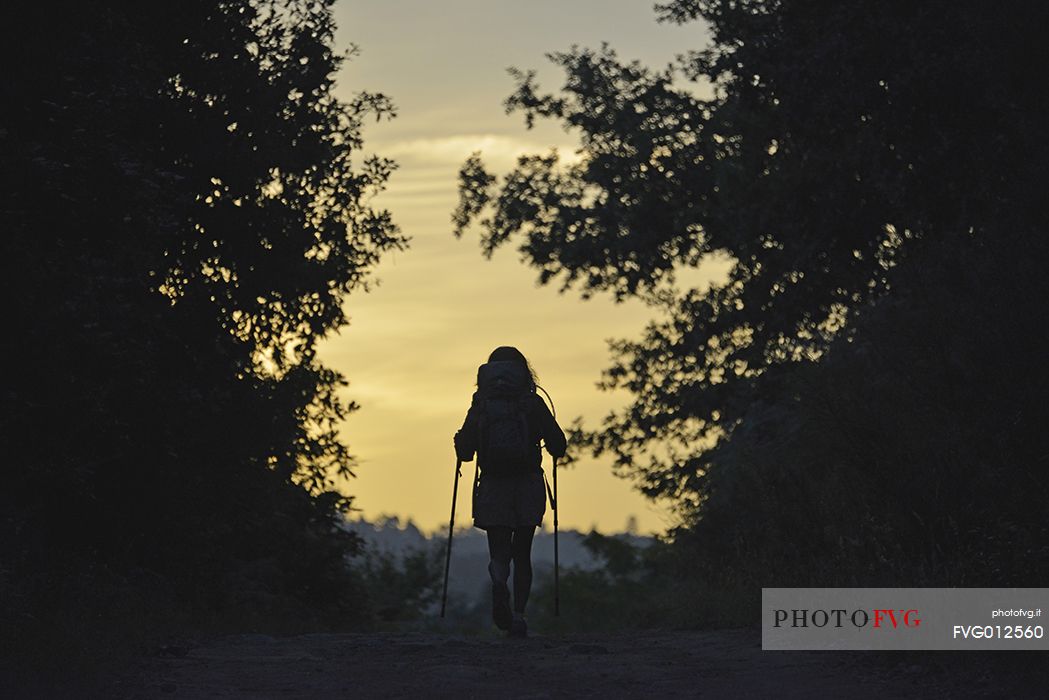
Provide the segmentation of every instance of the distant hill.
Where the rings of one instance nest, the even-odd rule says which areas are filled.
[[[362,519],[346,521],[346,529],[359,535],[373,551],[384,552],[397,555],[413,550],[437,548],[443,553],[446,533],[428,535],[410,520],[405,522],[394,516],[386,516],[371,522]],[[482,531],[472,527],[456,530],[453,537],[451,571],[448,587],[451,593],[471,598],[488,585],[487,565],[489,560],[486,534]],[[561,568],[598,569],[602,564],[581,544],[587,533],[574,530],[560,530],[558,543]],[[539,530],[536,534],[532,551],[533,568],[538,572],[553,567],[554,547],[552,530]],[[647,547],[654,538],[626,533],[617,533],[611,536],[626,540],[637,547]]]

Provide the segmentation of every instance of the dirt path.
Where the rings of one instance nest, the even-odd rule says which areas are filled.
[[[606,635],[534,636],[526,640],[419,633],[401,634],[320,634],[278,638],[259,635],[242,635],[211,640],[193,648],[173,648],[142,662],[122,684],[121,696],[137,698],[323,698],[442,697],[468,698],[627,697],[821,697],[877,698],[958,696],[958,686],[944,687],[941,673],[932,677],[919,665],[872,663],[861,654],[761,652],[758,630],[699,631]]]

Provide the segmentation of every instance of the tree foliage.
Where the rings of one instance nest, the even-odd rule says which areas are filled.
[[[542,282],[560,280],[563,290],[641,297],[658,313],[639,339],[615,341],[602,385],[631,391],[633,403],[577,437],[597,453],[609,452],[646,494],[675,501],[691,538],[724,558],[760,566],[800,572],[817,558],[877,549],[873,563],[849,559],[847,576],[875,576],[900,556],[929,576],[951,577],[994,547],[972,544],[1018,532],[1044,567],[1045,521],[1037,510],[1011,514],[1005,503],[1045,497],[1046,442],[1039,425],[1046,378],[1037,356],[1045,343],[1045,211],[1041,203],[1047,149],[1038,125],[1039,9],[972,2],[905,3],[678,0],[656,8],[663,21],[705,23],[712,41],[663,71],[623,62],[609,46],[551,54],[567,76],[561,92],[544,95],[531,72],[520,72],[506,107],[532,120],[552,117],[580,137],[579,160],[565,165],[557,153],[524,157],[500,183],[476,155],[463,166],[455,232],[477,220],[485,252],[514,239]],[[680,272],[716,255],[732,260],[729,276],[704,287],[682,285]],[[1023,487],[1002,483],[1022,474]]]
[[[336,395],[345,378],[316,359],[317,341],[346,322],[342,304],[347,291],[366,288],[367,273],[384,251],[406,244],[389,215],[368,205],[394,166],[389,159],[362,156],[361,124],[368,118],[391,117],[394,107],[383,95],[360,93],[346,101],[334,95],[335,74],[345,57],[333,51],[332,2],[197,1],[174,8],[146,5],[35,7],[6,31],[5,45],[19,55],[3,86],[3,275],[11,345],[2,407],[7,467],[1,502],[3,579],[22,591],[46,590],[53,562],[65,559],[116,577],[159,576],[182,602],[260,620],[283,606],[303,615],[338,612],[329,621],[352,618],[355,605],[342,563],[356,543],[335,527],[350,500],[335,488],[335,479],[351,474],[352,458],[335,429],[349,408]],[[4,613],[18,616],[53,605],[42,591],[39,606],[14,604]]]

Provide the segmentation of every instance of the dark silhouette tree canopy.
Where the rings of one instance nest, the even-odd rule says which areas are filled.
[[[460,204],[453,216],[456,236],[478,220],[485,254],[513,239],[543,283],[559,279],[563,290],[641,297],[660,314],[639,339],[617,341],[602,385],[629,389],[634,402],[576,438],[597,453],[609,452],[647,495],[672,499],[688,525],[730,555],[774,552],[780,535],[789,538],[781,565],[808,561],[796,549],[835,553],[846,539],[907,547],[906,534],[922,530],[915,547],[960,547],[968,526],[994,529],[1003,524],[1001,506],[977,505],[976,492],[1016,468],[1035,480],[1014,492],[998,484],[998,496],[1045,494],[1045,438],[1038,426],[1046,381],[1035,348],[1045,347],[1045,214],[1041,191],[1047,162],[1041,128],[1037,73],[1045,55],[1036,30],[1046,13],[1031,6],[992,7],[979,2],[886,3],[684,0],[657,7],[663,21],[709,23],[713,41],[662,72],[621,61],[611,48],[571,50],[549,56],[568,76],[559,94],[541,94],[533,72],[514,71],[518,86],[505,105],[527,119],[553,118],[580,137],[579,161],[565,165],[556,153],[524,157],[500,182],[474,154],[460,172]],[[878,483],[878,495],[894,477],[951,496],[942,501],[914,491],[893,506],[843,495],[850,487]],[[679,273],[717,254],[732,260],[730,275],[707,289],[676,284]],[[1033,549],[1048,531],[1037,511],[1017,517]],[[909,416],[921,428],[902,430],[894,419]],[[958,459],[946,470],[924,461]],[[699,84],[699,92],[681,85],[681,77]],[[960,433],[930,417],[964,426]],[[896,393],[909,384],[918,396]],[[997,441],[1014,429],[1008,446]]]
[[[352,471],[353,459],[335,429],[349,407],[337,396],[345,378],[316,359],[317,341],[346,322],[343,304],[347,291],[366,288],[367,274],[383,252],[407,244],[387,212],[368,206],[395,164],[379,156],[362,157],[361,123],[394,115],[386,97],[363,92],[345,101],[334,96],[334,77],[344,58],[333,51],[332,2],[194,1],[173,8],[150,5],[27,7],[20,23],[6,26],[5,45],[19,56],[3,85],[3,276],[13,340],[2,407],[7,466],[0,504],[4,566],[29,598],[7,597],[19,609],[63,615],[54,589],[70,585],[83,602],[149,574],[167,583],[147,585],[206,609],[256,617],[289,608],[331,623],[363,613],[343,563],[356,541],[336,527],[350,501],[334,484]]]

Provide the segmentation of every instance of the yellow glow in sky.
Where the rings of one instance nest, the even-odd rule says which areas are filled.
[[[521,153],[547,152],[554,145],[567,156],[576,148],[573,136],[550,124],[527,131],[519,115],[506,116],[501,103],[514,87],[506,67],[537,68],[548,89],[559,87],[561,75],[543,57],[544,52],[568,49],[571,44],[596,47],[605,39],[626,59],[638,58],[649,65],[661,67],[683,51],[707,43],[702,28],[658,25],[648,3],[618,0],[539,1],[526,3],[471,0],[447,0],[437,3],[420,0],[344,0],[337,8],[339,46],[358,45],[362,54],[344,67],[338,88],[343,98],[361,89],[390,95],[398,106],[398,118],[366,128],[366,152],[394,158],[400,166],[375,204],[389,209],[404,232],[413,238],[409,251],[390,255],[375,271],[381,285],[346,300],[350,325],[323,343],[321,360],[346,374],[351,384],[345,394],[363,407],[348,419],[343,434],[360,463],[356,478],[345,486],[366,518],[389,514],[412,519],[425,530],[447,527],[454,467],[452,436],[463,420],[474,386],[477,368],[498,345],[515,345],[530,359],[544,387],[552,394],[562,426],[581,414],[590,426],[630,397],[599,392],[594,385],[608,361],[607,338],[636,336],[652,312],[637,302],[616,305],[603,296],[584,302],[575,295],[536,285],[534,271],[521,264],[514,249],[499,250],[490,262],[481,257],[475,236],[454,240],[449,217],[457,202],[457,170],[470,153],[479,149],[491,169],[504,174]],[[620,531],[632,514],[643,532],[662,531],[670,521],[667,512],[636,493],[629,483],[612,475],[607,464],[590,459],[559,473],[560,527]],[[457,524],[469,525],[472,463],[461,480]]]

